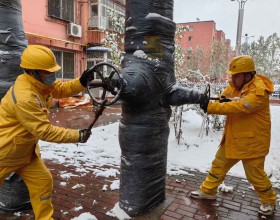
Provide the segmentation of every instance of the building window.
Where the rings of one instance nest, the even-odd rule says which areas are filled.
[[[189,36],[188,39],[188,41],[192,41],[193,37],[191,36]]]
[[[48,0],[48,16],[49,16],[72,22],[74,22],[74,0]]]
[[[113,28],[111,20],[109,13],[109,11],[113,11],[114,14],[118,21],[119,19],[125,17],[125,8],[111,0],[102,0],[98,1],[94,0],[90,0],[90,6],[89,23],[89,27],[94,27],[108,29],[112,30]]]
[[[193,51],[192,50],[192,47],[190,47],[186,50],[189,52]]]
[[[71,52],[55,50],[53,50],[54,55],[55,54],[57,62],[61,67],[61,70],[57,71],[56,73],[56,77],[60,79],[74,79],[75,59],[75,54]]]
[[[91,4],[91,15],[94,16],[98,16],[98,5],[97,4],[93,4],[92,6]]]
[[[189,31],[193,31],[193,26],[189,26],[189,30],[188,28]]]
[[[105,62],[103,61],[105,60],[110,63],[111,61],[111,53],[109,52],[100,52],[94,51],[96,52],[87,53],[87,68],[90,68],[95,65],[101,62]],[[103,69],[101,70],[102,69],[98,70],[104,74],[104,76],[108,77],[112,71],[111,67],[102,66]],[[96,79],[100,79],[100,76],[95,72],[94,78]]]

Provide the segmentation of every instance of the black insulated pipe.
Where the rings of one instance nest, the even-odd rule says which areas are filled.
[[[21,4],[20,0],[1,0],[0,3],[0,58],[0,100],[1,100],[15,80],[23,71],[19,66],[20,62],[20,58],[23,51],[27,46],[27,42],[25,36],[22,20],[22,11]]]
[[[119,203],[121,208],[131,216],[142,214],[147,212],[165,199],[165,186],[169,129],[169,121],[171,114],[171,109],[170,105],[181,105],[187,103],[199,103],[200,93],[186,88],[176,83],[174,72],[174,40],[176,25],[173,21],[173,0],[128,0],[126,6],[125,56],[122,62],[122,68],[121,72],[124,78],[125,86],[121,94],[122,104],[122,113],[119,128],[119,140],[122,153],[121,158],[120,193]]]
[[[11,86],[13,85],[15,80],[23,71],[20,67],[20,58],[23,51],[27,46],[27,42],[25,36],[22,20],[22,15],[21,0],[1,0],[0,3],[0,68],[0,102],[3,97]],[[17,174],[13,173],[4,180],[3,184],[0,188],[0,209],[6,211],[17,211],[29,209],[32,209],[30,202],[28,189],[22,179],[21,179]]]

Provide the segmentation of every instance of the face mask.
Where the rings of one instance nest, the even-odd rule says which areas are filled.
[[[42,82],[47,85],[52,85],[56,80],[56,75],[55,74],[51,74],[49,75],[43,75],[45,76],[45,80]]]

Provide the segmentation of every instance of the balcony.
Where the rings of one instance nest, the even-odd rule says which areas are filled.
[[[98,16],[92,16],[94,17],[90,17],[89,20],[88,26],[92,28],[99,27],[100,25],[99,24],[99,20]]]
[[[87,33],[87,41],[89,45],[101,45],[101,41],[104,37],[105,39],[105,33],[101,32],[98,30],[88,30]]]

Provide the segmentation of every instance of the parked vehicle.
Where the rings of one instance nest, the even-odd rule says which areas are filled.
[[[271,99],[280,99],[280,84],[275,84],[274,87],[274,91],[271,96]]]

